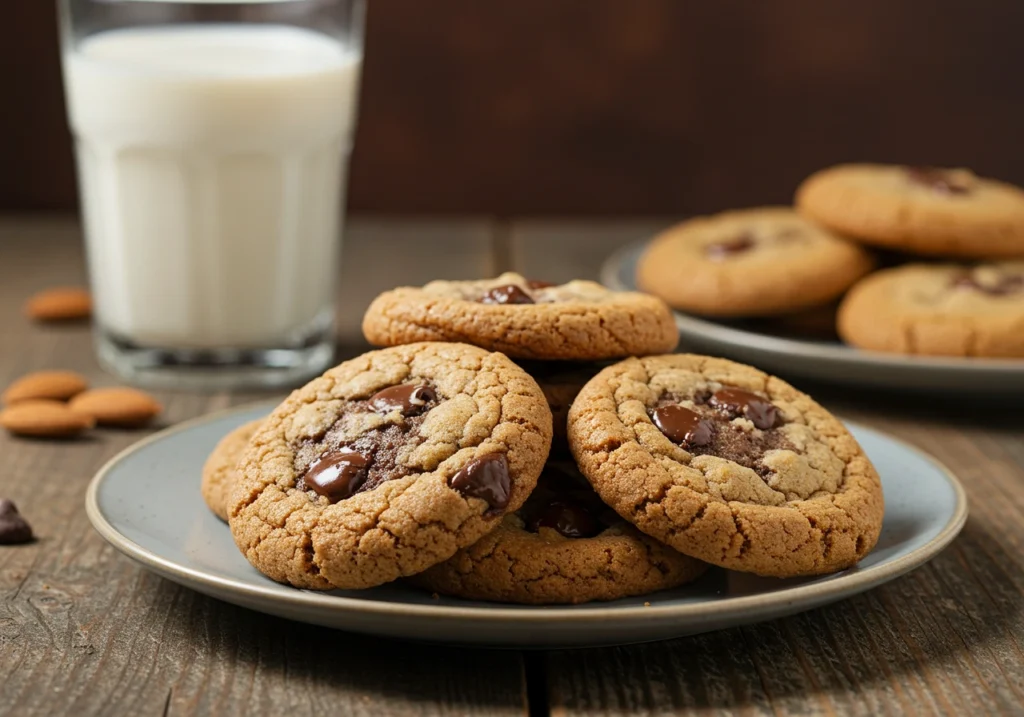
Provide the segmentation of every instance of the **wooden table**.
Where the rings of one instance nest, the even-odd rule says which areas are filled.
[[[410,644],[348,634],[277,619],[219,602],[154,576],[118,553],[93,531],[82,508],[85,487],[98,466],[148,431],[104,431],[68,444],[0,437],[0,495],[14,499],[40,536],[32,545],[0,548],[0,715],[288,714],[389,715],[648,715],[704,713],[775,714],[1024,714],[1024,405],[965,401],[944,396],[911,397],[814,386],[810,389],[829,407],[916,444],[955,469],[971,497],[971,516],[959,540],[931,563],[883,587],[838,604],[773,622],[654,644],[606,649],[540,652],[489,651]],[[345,353],[359,351],[358,319],[372,294],[396,284],[488,275],[510,268],[551,281],[595,275],[602,258],[621,243],[648,235],[661,221],[571,222],[420,221],[362,218],[348,232],[339,301]],[[96,367],[86,327],[47,328],[31,325],[21,316],[21,304],[35,289],[84,281],[79,231],[69,218],[9,218],[0,220],[0,386],[35,368],[68,368],[83,372],[97,385],[116,383]],[[163,426],[256,398],[259,394],[165,394]]]

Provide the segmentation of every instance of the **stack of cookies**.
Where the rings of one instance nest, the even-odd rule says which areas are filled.
[[[663,355],[678,339],[670,311],[660,300],[643,294],[613,293],[592,282],[576,281],[554,286],[507,273],[491,281],[443,282],[385,292],[372,303],[362,325],[369,341],[385,346],[339,365],[292,394],[266,420],[241,427],[223,440],[206,463],[202,492],[211,509],[228,522],[237,544],[250,563],[272,579],[306,589],[363,589],[403,578],[428,591],[473,599],[532,604],[576,603],[638,595],[687,583],[710,565],[780,577],[826,573],[852,566],[872,549],[880,532],[884,502],[877,473],[846,429],[808,396],[752,368],[724,360],[692,355]]]
[[[637,275],[639,286],[685,312],[726,319],[779,318],[774,327],[820,334],[823,321],[847,343],[865,349],[906,354],[1024,358],[1024,190],[961,170],[875,165],[842,165],[818,172],[803,182],[796,194],[795,206],[747,209],[686,221],[657,236],[640,260]]]

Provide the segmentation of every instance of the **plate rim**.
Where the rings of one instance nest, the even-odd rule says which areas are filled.
[[[954,371],[963,373],[1024,374],[1024,360],[969,357],[912,356],[859,349],[840,344],[798,340],[735,328],[671,308],[677,325],[687,331],[700,334],[705,338],[719,342],[748,345],[752,337],[759,343],[758,350],[778,355],[798,355],[802,358],[852,363],[896,370]],[[630,286],[621,281],[619,275],[625,261],[641,251],[651,240],[636,240],[622,246],[609,255],[602,263],[599,277],[602,284],[616,291],[640,291],[636,285]]]
[[[953,489],[955,500],[953,513],[938,534],[925,544],[896,559],[829,581],[800,585],[773,592],[737,597],[711,603],[701,602],[678,605],[642,605],[613,607],[600,603],[583,607],[559,605],[544,606],[470,605],[435,605],[360,599],[295,588],[289,593],[280,593],[275,588],[251,584],[186,566],[164,557],[140,545],[118,531],[104,516],[98,501],[98,492],[109,473],[121,462],[152,444],[202,425],[261,408],[271,411],[278,402],[258,401],[205,414],[173,425],[144,438],[123,449],[103,464],[90,481],[85,498],[86,513],[95,530],[109,543],[123,554],[162,575],[173,575],[186,586],[196,584],[254,599],[268,600],[297,608],[321,608],[353,614],[484,621],[499,620],[530,623],[559,621],[584,622],[604,618],[624,619],[647,618],[720,618],[765,609],[819,605],[831,598],[838,599],[865,591],[902,575],[929,562],[952,542],[963,528],[969,513],[967,495],[958,478],[947,466],[923,450],[901,439],[857,422],[843,422],[882,436],[918,456],[934,467]]]

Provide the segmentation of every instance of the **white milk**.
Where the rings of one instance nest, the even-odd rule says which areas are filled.
[[[350,146],[361,57],[325,35],[285,26],[221,25],[144,28],[102,32],[64,55],[70,122],[75,135],[90,270],[99,323],[104,329],[138,344],[171,348],[280,347],[330,318],[339,236],[339,200],[342,190],[344,158]]]

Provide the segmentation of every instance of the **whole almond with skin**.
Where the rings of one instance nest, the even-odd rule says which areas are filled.
[[[147,393],[129,387],[114,387],[88,390],[74,397],[68,404],[71,410],[92,417],[99,425],[125,427],[136,427],[145,424],[162,411],[162,405]]]
[[[67,404],[52,400],[27,400],[15,404],[0,411],[0,425],[14,435],[45,438],[66,438],[78,435],[94,426],[96,421],[90,416],[73,411]]]
[[[92,305],[91,295],[86,289],[77,287],[57,287],[37,293],[29,299],[25,306],[25,314],[33,320],[47,322],[83,320],[91,317]]]
[[[53,370],[51,371],[39,371],[27,374],[10,384],[0,397],[4,404],[13,404],[21,401],[37,399],[48,399],[60,401],[65,401],[86,390],[88,386],[86,379],[79,374],[71,371]]]

